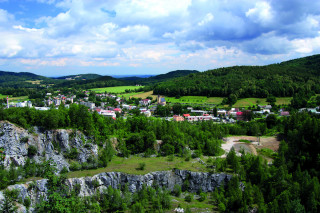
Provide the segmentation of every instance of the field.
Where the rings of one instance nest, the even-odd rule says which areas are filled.
[[[139,93],[138,93],[134,95],[133,95],[129,97],[140,98],[144,99],[149,96],[153,98],[153,100],[156,100],[157,99],[157,95],[153,95],[153,91],[147,91],[149,92]]]
[[[141,175],[156,171],[162,171],[171,170],[175,168],[184,170],[199,171],[206,171],[206,167],[193,159],[190,159],[190,161],[186,161],[183,159],[178,157],[174,157],[173,161],[168,161],[168,157],[157,157],[147,158],[135,156],[130,156],[129,158],[125,159],[126,158],[114,157],[106,168],[102,168],[91,170],[76,171],[67,173],[68,178],[80,177],[91,176],[101,173],[106,172],[121,172],[130,174],[134,174]],[[138,170],[139,163],[145,163],[146,165],[144,170]]]
[[[24,101],[28,100],[28,96],[23,96],[15,97],[11,97],[9,94],[9,102],[15,102]],[[0,99],[6,98],[8,95],[4,95],[0,94]]]
[[[89,89],[96,92],[97,93],[102,93],[106,92],[115,94],[124,93],[126,89],[127,90],[132,90],[136,89],[143,88],[143,86],[119,86],[115,87],[109,87],[101,88],[97,88]]]
[[[237,101],[236,104],[233,105],[233,107],[245,107],[252,106],[257,104],[261,105],[265,105],[269,104],[267,103],[265,98],[245,98]],[[289,104],[292,98],[290,97],[280,97],[276,98],[276,105]]]
[[[222,102],[223,98],[219,97],[212,97],[208,98],[205,96],[183,96],[178,99],[174,97],[166,97],[166,101],[168,102],[175,103],[189,103],[210,104],[214,104],[218,105]]]
[[[41,82],[41,80],[35,80],[33,81],[25,81],[33,84],[40,84]]]

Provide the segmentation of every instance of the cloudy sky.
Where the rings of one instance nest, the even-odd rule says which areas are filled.
[[[320,53],[320,0],[171,0],[14,0],[0,0],[0,70],[20,72],[31,72],[47,76],[54,76],[83,73],[96,73],[105,75],[158,74],[179,69],[194,69],[203,71],[224,66],[241,65],[263,65]]]

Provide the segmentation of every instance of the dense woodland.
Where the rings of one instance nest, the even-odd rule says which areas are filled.
[[[138,153],[145,153],[146,157],[156,152],[153,148],[154,140],[159,139],[164,140],[159,155],[170,155],[174,154],[188,159],[192,157],[189,148],[193,151],[194,158],[202,154],[212,156],[220,154],[221,137],[229,134],[240,135],[246,134],[250,135],[265,134],[275,129],[284,139],[281,143],[279,151],[272,166],[268,166],[263,157],[244,154],[238,158],[232,149],[226,159],[210,158],[207,163],[215,167],[214,172],[230,172],[235,175],[230,182],[224,186],[209,194],[207,199],[211,199],[216,209],[222,212],[246,212],[250,209],[257,208],[259,212],[318,212],[320,199],[320,187],[319,183],[320,169],[320,158],[318,150],[320,149],[320,118],[307,113],[298,113],[280,120],[272,116],[268,119],[248,122],[241,122],[234,125],[219,125],[209,122],[190,123],[186,122],[171,122],[159,119],[136,116],[124,120],[120,118],[115,121],[101,116],[96,113],[90,113],[84,106],[72,105],[70,109],[61,107],[57,110],[42,111],[26,108],[1,109],[0,114],[0,120],[8,120],[25,128],[31,128],[35,125],[48,129],[63,128],[72,128],[80,130],[92,138],[92,142],[98,144],[103,155],[99,158],[100,166],[106,166],[111,158],[103,158],[103,156],[112,155],[111,146],[101,149],[110,136],[116,136],[120,142],[118,146],[118,155],[123,156]],[[72,211],[72,208],[100,209],[100,211],[114,211],[130,207],[134,213],[136,208],[151,208],[155,202],[160,203],[162,210],[168,207],[161,201],[167,192],[148,189],[143,190],[145,194],[151,193],[155,196],[146,196],[142,198],[134,194],[130,202],[123,204],[126,193],[121,193],[115,189],[93,198],[86,198],[81,202],[73,202],[79,199],[74,192],[66,193],[63,184],[63,176],[59,177],[45,173],[43,177],[49,177],[50,197],[49,201],[45,201],[36,208],[54,213],[59,207],[61,212]],[[14,183],[18,171],[12,169],[7,171],[2,168],[0,175],[2,180],[8,180],[10,184]],[[115,193],[122,198],[121,204],[115,206],[111,203],[105,203],[110,193]],[[188,190],[187,182],[182,190]],[[49,166],[48,162],[44,162],[44,167]],[[25,168],[19,171],[29,171]],[[44,171],[52,171],[51,168]],[[140,205],[144,202],[148,205]]]
[[[252,97],[265,98],[272,95],[276,97],[291,97],[300,91],[307,93],[313,92],[316,93],[320,93],[320,55],[315,55],[307,57],[285,62],[278,64],[274,64],[266,66],[237,66],[217,69],[199,73],[191,74],[187,76],[170,80],[159,84],[154,87],[154,94],[159,94],[173,97],[186,96],[230,97],[237,98],[243,98]]]

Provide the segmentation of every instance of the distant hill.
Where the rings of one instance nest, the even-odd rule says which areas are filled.
[[[200,71],[192,70],[175,70],[177,71],[172,71],[165,74],[162,74],[146,78],[130,77],[126,78],[122,78],[123,80],[132,81],[136,84],[150,85],[153,84],[162,82],[173,79],[173,78],[182,77],[193,73],[197,73]]]
[[[103,76],[96,74],[79,74],[77,75],[71,75],[65,76],[54,78],[55,79],[73,80],[87,80],[96,79]]]
[[[131,85],[132,83],[133,82],[128,82],[124,80],[114,78],[110,76],[99,76],[101,77],[85,80],[83,80],[79,78],[75,80],[65,80],[55,85],[55,87],[67,87],[72,88],[70,87],[77,88],[87,89],[98,88],[107,87],[120,86]]]
[[[194,73],[187,76],[176,78],[159,84],[155,86],[154,91],[157,94],[172,96],[180,96],[193,95],[197,96],[226,97],[233,94],[236,98],[253,97],[266,97],[269,95],[273,95],[279,97],[291,96],[300,90],[307,92],[311,92],[320,93],[320,55],[315,55],[311,56],[283,62],[279,64],[273,64],[265,66],[236,66],[211,70],[204,72]]]

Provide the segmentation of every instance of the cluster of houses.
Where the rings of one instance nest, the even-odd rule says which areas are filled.
[[[156,105],[152,105],[152,101],[149,99],[143,99],[138,102],[140,107],[133,105],[126,104],[125,100],[112,94],[96,94],[97,97],[103,98],[107,97],[115,99],[118,105],[117,107],[108,106],[108,104],[103,102],[98,106],[94,103],[89,101],[89,91],[84,91],[85,97],[81,99],[76,99],[76,95],[71,95],[67,96],[58,94],[58,95],[53,97],[52,94],[48,93],[46,95],[47,97],[45,103],[47,107],[35,107],[35,109],[40,110],[49,110],[53,104],[56,108],[63,103],[67,108],[69,103],[74,103],[86,106],[89,110],[94,111],[106,117],[110,117],[116,120],[117,114],[122,114],[126,117],[126,113],[123,113],[123,110],[128,111],[135,109],[139,110],[141,114],[143,114],[148,117],[152,116],[157,108],[157,105],[166,105],[166,101],[165,98],[158,96],[157,100]],[[187,108],[189,114],[177,115],[173,115],[173,117],[166,118],[167,120],[196,122],[197,121],[207,121],[226,122],[233,123],[238,120],[246,120],[246,116],[250,113],[257,114],[265,114],[263,115],[274,114],[271,111],[272,107],[270,104],[265,106],[259,106],[259,110],[254,111],[246,110],[242,110],[238,108],[232,108],[229,110],[222,109],[218,109],[215,113],[202,110],[195,110],[191,107]],[[32,101],[25,101],[10,105],[7,98],[7,107],[32,107]],[[298,111],[306,111],[320,115],[319,108],[303,108]],[[291,114],[284,109],[279,109],[279,116],[288,116]]]

